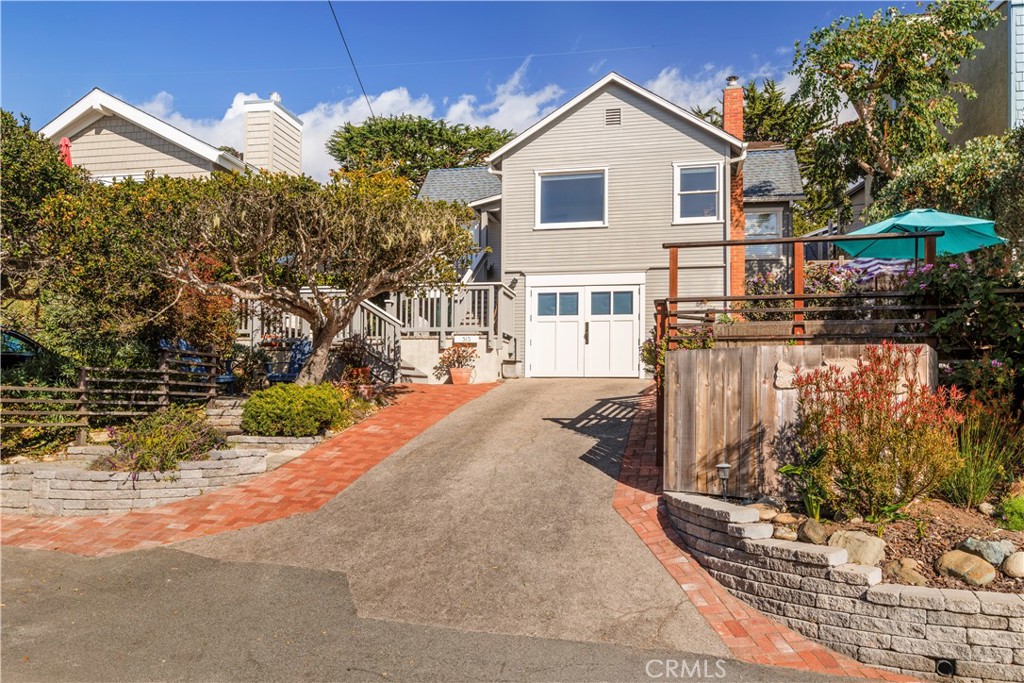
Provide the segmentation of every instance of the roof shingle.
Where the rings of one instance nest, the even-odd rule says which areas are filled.
[[[758,202],[785,201],[803,199],[804,193],[798,162],[794,150],[782,148],[764,148],[758,149],[750,148],[743,168],[744,196],[745,201]]]
[[[488,171],[487,167],[466,167],[464,168],[432,169],[427,174],[418,196],[425,199],[459,202],[467,204],[486,197],[501,194],[501,182],[499,178]]]

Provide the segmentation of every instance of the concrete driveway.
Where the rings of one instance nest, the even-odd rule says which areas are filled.
[[[637,396],[646,384],[633,380],[522,380],[505,384],[443,419],[357,481],[319,511],[165,548],[93,560],[40,551],[4,550],[4,675],[12,680],[263,680],[267,679],[436,680],[647,680],[650,659],[701,660],[725,660],[726,680],[818,680],[820,676],[737,663],[666,571],[611,506],[614,479]]]

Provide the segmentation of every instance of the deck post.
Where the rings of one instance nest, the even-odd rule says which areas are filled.
[[[161,373],[158,388],[158,410],[168,407],[170,403],[169,387],[170,383],[169,364],[169,350],[162,350],[160,354],[159,365],[159,369]]]
[[[88,431],[89,427],[88,422],[88,376],[86,368],[79,368],[78,378],[77,410],[80,423],[84,421],[85,425],[78,428],[76,440],[76,445],[83,446],[87,444]]]
[[[669,296],[668,309],[665,313],[664,329],[665,329],[669,339],[669,349],[675,349],[675,344],[672,340],[674,336],[672,326],[678,321],[674,314],[677,309],[677,303],[673,300],[679,296],[679,286],[678,282],[679,270],[679,251],[678,247],[669,247]]]
[[[665,368],[663,362],[656,362],[655,373],[656,417],[657,432],[656,439],[657,461],[659,465],[664,465],[664,430],[665,420],[664,383],[663,379]],[[661,349],[661,344],[664,337],[664,329],[666,322],[666,317],[663,304],[656,304],[655,325],[654,333],[656,361]]]
[[[794,291],[794,309],[804,309],[804,299],[805,259],[804,246],[802,242],[797,241],[793,243],[794,269],[793,285]],[[801,336],[805,334],[804,317],[802,310],[797,310],[794,314],[793,334]],[[797,341],[798,344],[803,345],[803,341]]]
[[[937,257],[937,238],[933,235],[925,236],[925,263],[927,264],[934,265]]]

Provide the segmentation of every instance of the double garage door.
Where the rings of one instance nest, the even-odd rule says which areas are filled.
[[[531,377],[637,377],[639,372],[638,348],[640,343],[643,287],[639,285],[622,284],[571,286],[530,286],[528,281],[526,372]]]

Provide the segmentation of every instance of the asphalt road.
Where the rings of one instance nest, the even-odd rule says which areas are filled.
[[[828,677],[736,662],[659,562],[611,507],[614,477],[641,382],[625,380],[553,381],[512,381],[457,411],[404,447],[317,512],[182,544],[99,559],[16,549],[3,549],[2,670],[4,681],[286,680],[632,681],[704,678],[726,681],[812,681]]]

